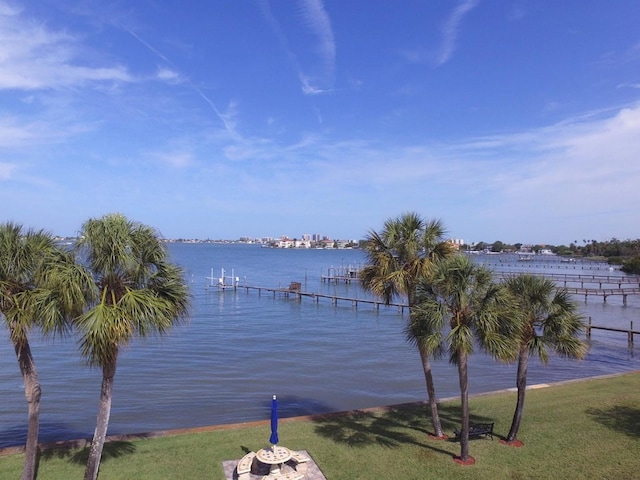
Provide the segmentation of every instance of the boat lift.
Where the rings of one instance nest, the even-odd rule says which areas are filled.
[[[231,289],[236,290],[239,284],[239,277],[235,276],[233,268],[230,276],[225,274],[225,270],[223,267],[221,270],[221,274],[218,278],[214,276],[214,270],[215,269],[211,268],[211,273],[209,277],[204,277],[208,281],[204,288],[216,288],[220,290],[224,290]]]

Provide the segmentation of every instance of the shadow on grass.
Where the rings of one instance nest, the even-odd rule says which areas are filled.
[[[69,448],[69,445],[45,449],[39,453],[39,461],[46,461],[55,458],[68,459],[70,463],[79,464],[86,464],[89,456],[90,446],[86,446],[78,450]],[[101,462],[107,461],[112,458],[117,458],[134,453],[136,449],[135,445],[131,442],[127,441],[109,441],[104,444]]]
[[[439,448],[436,442],[426,441],[429,435],[433,433],[430,410],[428,404],[409,404],[392,407],[388,407],[379,411],[355,411],[336,414],[322,415],[313,417],[316,433],[335,442],[340,443],[353,447],[364,447],[370,445],[376,445],[388,448],[397,448],[405,444],[411,444],[448,455],[452,453]],[[442,426],[445,433],[451,432],[460,425],[460,410],[458,406],[453,405],[440,405],[439,410]],[[485,422],[491,420],[484,417],[471,415],[470,422]]]
[[[603,409],[597,409],[593,408],[586,411],[587,414],[595,418],[597,422],[611,429],[632,437],[640,438],[640,408],[627,406],[617,405],[612,407]]]

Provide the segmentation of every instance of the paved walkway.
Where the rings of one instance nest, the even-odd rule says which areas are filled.
[[[309,458],[309,461],[305,463],[307,468],[305,475],[305,480],[326,480],[326,478],[320,470],[311,456],[306,450],[302,450],[299,452]],[[238,478],[235,469],[237,464],[240,459],[228,460],[222,462],[226,480],[237,480]],[[258,475],[251,474],[250,476],[251,480],[261,480],[263,476],[268,474],[268,466],[266,471],[262,472]],[[294,469],[294,462],[288,462],[282,469],[283,472],[289,471]]]

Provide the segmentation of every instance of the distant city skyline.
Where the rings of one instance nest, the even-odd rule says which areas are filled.
[[[464,0],[421,2],[292,0],[239,2],[71,2],[0,0],[0,220],[74,236],[86,219],[116,212],[156,228],[167,238],[236,238],[282,232],[328,232],[337,239],[360,239],[392,217],[411,211],[444,221],[450,237],[474,241],[530,242],[536,244],[567,244],[576,239],[639,238],[640,153],[640,1],[601,2],[573,0],[551,2]]]

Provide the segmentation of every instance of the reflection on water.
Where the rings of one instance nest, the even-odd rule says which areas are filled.
[[[242,289],[222,292],[205,288],[205,277],[224,268],[240,277],[240,284],[277,288],[299,281],[305,291],[369,299],[357,284],[322,283],[320,278],[329,268],[362,264],[364,257],[358,250],[276,250],[244,245],[170,245],[174,260],[183,266],[194,297],[190,321],[161,339],[137,340],[122,352],[116,377],[110,433],[132,433],[269,418],[271,394],[278,394],[281,417],[344,410],[422,400],[426,398],[423,376],[417,352],[406,342],[403,328],[406,318],[395,308],[375,309],[369,305],[341,302],[334,306],[330,300],[298,299]],[[47,441],[91,436],[95,423],[102,372],[85,367],[78,355],[75,338],[45,342],[33,335],[33,350],[43,388],[41,411],[41,441]],[[529,371],[530,384],[541,383],[640,369],[640,360],[628,346],[625,334],[594,330],[588,359],[579,362],[553,358],[546,367],[533,360]],[[5,331],[0,334],[0,447],[25,442],[26,406],[22,381]],[[609,298],[605,305],[599,297],[576,297],[585,318],[591,316],[593,323],[627,328],[632,320],[639,322],[640,303],[636,295],[625,308],[620,298]],[[470,391],[475,393],[513,387],[516,365],[502,365],[479,353],[470,361]],[[497,271],[563,271],[571,267],[578,273],[624,275],[603,265],[583,264],[563,265],[553,256],[540,264],[502,256],[477,256],[477,261],[488,261]],[[442,398],[458,395],[457,372],[445,359],[433,363],[438,396]]]

